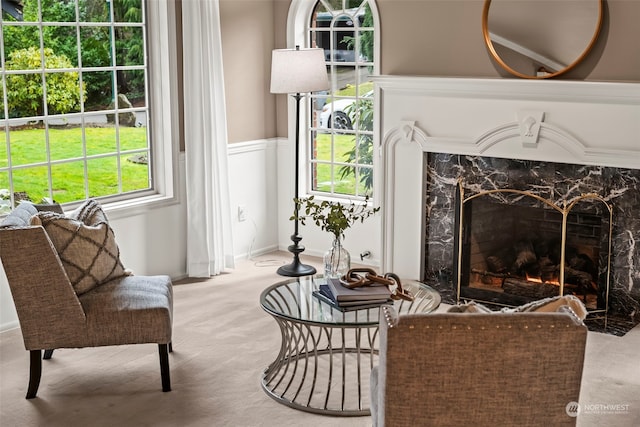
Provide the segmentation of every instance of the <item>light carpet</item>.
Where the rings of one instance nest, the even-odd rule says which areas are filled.
[[[43,373],[37,399],[24,399],[28,382],[29,358],[18,329],[0,333],[0,425],[4,427],[21,426],[363,426],[371,426],[370,417],[344,418],[312,414],[293,409],[278,403],[266,395],[260,385],[261,372],[276,356],[279,350],[280,334],[276,322],[260,308],[259,296],[264,288],[284,278],[276,274],[277,267],[290,261],[290,254],[278,252],[241,262],[234,271],[206,280],[185,280],[174,283],[174,351],[170,356],[172,392],[162,393],[157,346],[152,344],[84,349],[57,349],[51,360],[43,361]],[[621,337],[589,332],[580,404],[582,413],[578,416],[578,426],[607,426],[634,427],[640,425],[640,326]],[[303,257],[305,262],[320,267],[320,259]],[[416,425],[429,425],[428,420],[416,420]]]

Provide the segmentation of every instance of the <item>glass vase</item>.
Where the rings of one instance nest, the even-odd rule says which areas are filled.
[[[323,258],[324,262],[324,278],[339,278],[347,273],[350,268],[350,253],[344,248],[340,238],[335,238],[333,241],[332,246],[325,254]]]

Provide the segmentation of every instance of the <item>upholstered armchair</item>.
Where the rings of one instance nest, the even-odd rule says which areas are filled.
[[[385,307],[381,310],[380,329],[379,366],[373,369],[371,379],[371,408],[374,426],[459,426],[463,425],[484,426],[550,426],[575,425],[583,366],[587,329],[579,318],[571,311],[549,313],[531,312],[507,313],[441,313],[398,316],[392,307]]]
[[[171,391],[168,354],[171,350],[172,328],[172,283],[168,276],[136,276],[125,270],[120,262],[118,249],[111,230],[99,205],[94,201],[89,201],[68,218],[60,213],[40,212],[35,205],[23,201],[0,225],[0,256],[16,308],[25,347],[30,353],[30,377],[26,399],[34,398],[38,390],[42,367],[41,356],[44,349],[44,359],[50,359],[54,349],[91,347],[146,343],[157,343],[159,350],[162,390]]]

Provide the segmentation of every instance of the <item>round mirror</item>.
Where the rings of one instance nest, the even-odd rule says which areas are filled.
[[[577,65],[587,54],[595,43],[601,28],[603,11],[603,0],[485,0],[482,21],[482,28],[485,41],[492,56],[505,70],[516,76],[524,78],[544,78],[555,77],[568,71]]]

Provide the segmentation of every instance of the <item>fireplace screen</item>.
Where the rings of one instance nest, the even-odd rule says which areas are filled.
[[[606,312],[608,305],[609,274],[612,230],[612,208],[597,194],[586,194],[560,205],[529,192],[509,189],[485,191],[466,196],[463,183],[459,182],[456,200],[456,244],[454,253],[458,255],[453,274],[457,281],[457,300],[474,300],[507,306],[515,306],[547,297],[570,294],[579,297],[591,312]]]

